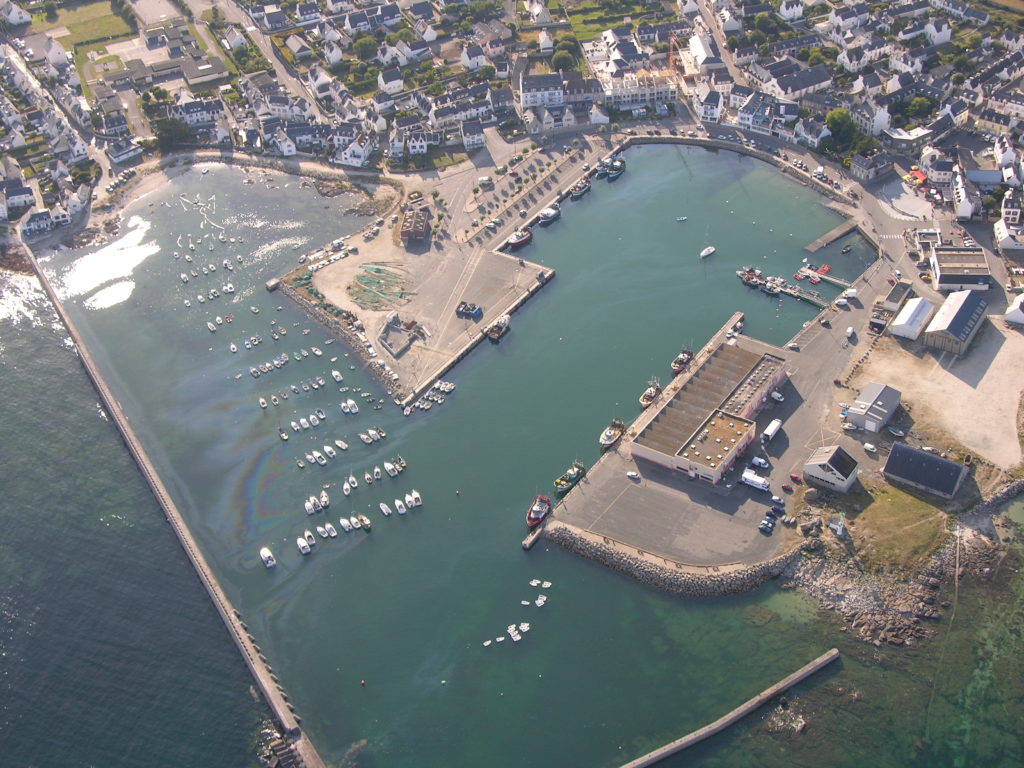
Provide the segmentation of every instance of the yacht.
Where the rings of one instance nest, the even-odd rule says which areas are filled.
[[[347,480],[343,482],[342,489],[344,495],[346,496],[350,495],[351,491],[351,487]]]
[[[394,503],[395,507],[399,515],[404,515],[408,511],[402,500],[395,498]]]
[[[265,566],[269,568],[276,566],[276,561],[270,549],[266,547],[260,548],[259,554]]]
[[[312,353],[317,356],[322,356],[322,350],[315,346],[312,346],[311,349]]]
[[[385,502],[380,502],[379,507],[382,513],[386,516],[391,516],[392,512],[389,506]]]
[[[339,517],[339,524],[345,532],[349,532],[354,528],[348,519],[344,517]]]
[[[705,258],[715,253],[716,249],[714,246],[706,246],[700,253],[700,258]]]
[[[391,462],[385,461],[383,466],[386,473],[392,478],[397,476],[398,471],[395,467]]]
[[[323,508],[316,496],[310,496],[308,500],[315,512],[322,511]]]
[[[351,475],[347,478],[350,485],[353,489],[358,486],[358,482],[354,474],[349,474]]]
[[[405,505],[407,509],[411,509],[415,507],[414,499],[410,493],[405,493],[404,499]]]
[[[353,529],[362,529],[362,524],[360,520],[357,516],[353,515],[349,519],[351,525]]]
[[[314,508],[310,499],[306,499],[304,502],[304,508],[307,515],[311,515],[315,513],[315,508]]]
[[[371,428],[367,430],[367,434],[371,440],[375,442],[380,440],[380,435],[375,429]]]
[[[347,401],[343,401],[340,403],[340,407],[344,414],[345,413],[350,413],[350,408]]]
[[[297,546],[301,554],[306,555],[311,554],[311,549],[305,538],[301,537],[297,537],[296,542]]]
[[[308,418],[311,426],[315,427],[319,425],[319,420],[315,414],[310,414]]]
[[[331,522],[326,522],[324,527],[330,537],[333,538],[338,536],[338,532]]]
[[[320,526],[316,526],[316,531],[319,536],[324,539],[328,538],[329,534],[324,526]]]
[[[328,494],[326,490],[322,490],[319,499],[322,507],[327,508],[330,503],[330,499]]]
[[[335,449],[331,446],[326,443],[323,447],[325,454],[330,458],[336,458],[336,453]]]
[[[353,399],[349,398],[346,402],[347,402],[349,409],[350,413],[358,413],[359,411],[358,405],[356,403]]]
[[[367,434],[363,433],[359,433],[359,438],[366,444],[371,444],[373,441]]]
[[[326,465],[327,462],[325,457],[317,450],[312,451],[312,455],[317,464],[322,465],[320,466]]]

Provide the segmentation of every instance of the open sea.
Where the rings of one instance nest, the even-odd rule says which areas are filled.
[[[347,197],[324,199],[291,178],[224,168],[189,172],[127,208],[121,234],[104,246],[44,256],[49,274],[230,599],[245,619],[327,762],[386,768],[452,766],[614,767],[714,719],[835,645],[843,660],[794,690],[788,716],[808,723],[803,733],[768,728],[762,712],[664,765],[741,766],[1014,766],[1024,762],[1020,737],[1024,582],[1012,557],[989,585],[965,584],[932,643],[913,650],[876,649],[850,639],[807,598],[769,585],[749,595],[719,600],[676,599],[543,542],[528,554],[520,548],[525,507],[574,459],[597,460],[597,435],[614,415],[631,420],[648,377],[669,378],[668,363],[681,346],[698,347],[737,309],[747,313],[746,333],[780,345],[815,315],[812,306],[746,289],[734,274],[744,264],[787,276],[800,267],[805,245],[839,222],[815,194],[757,161],[730,153],[668,147],[630,149],[628,172],[615,183],[600,182],[523,250],[523,256],[556,268],[559,276],[513,317],[513,329],[499,345],[483,344],[446,377],[459,385],[442,406],[405,418],[338,343],[263,282],[294,265],[297,254],[364,226]],[[252,766],[270,719],[219,619],[94,393],[44,296],[32,279],[4,275],[0,295],[0,354],[7,398],[0,412],[0,533],[0,755],[11,766]],[[373,532],[341,532],[302,558],[294,543],[305,528],[361,512],[373,519]],[[854,235],[815,255],[841,277],[854,278],[874,257]],[[297,468],[294,459],[339,438],[350,445],[324,467]],[[416,488],[424,506],[386,519],[377,507]],[[401,453],[407,472],[366,485],[362,474]],[[328,513],[307,517],[301,502],[326,484],[332,497]],[[320,407],[329,415],[319,427],[296,433],[288,425]],[[257,379],[248,369],[284,352],[293,359]],[[530,625],[521,642],[493,642],[522,621]],[[388,437],[366,446],[357,435],[376,424]],[[231,282],[236,291],[199,304],[197,296]],[[265,570],[256,553],[270,546],[280,564]],[[344,415],[338,402],[351,396],[361,404],[357,415]],[[339,486],[351,473],[360,483],[347,499]],[[261,409],[257,398],[282,394],[279,405]],[[260,334],[264,341],[247,350],[242,340]],[[718,251],[705,260],[696,255],[708,243]],[[328,385],[302,391],[318,374]],[[1023,522],[1024,503],[1010,509]]]

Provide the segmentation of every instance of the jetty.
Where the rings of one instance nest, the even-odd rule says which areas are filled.
[[[809,677],[839,658],[839,652],[835,647],[824,654],[715,721],[677,740],[665,745],[623,765],[622,768],[644,768],[655,764],[668,757],[695,745],[724,730],[798,683]]]
[[[812,276],[820,280],[842,288],[848,288],[852,287],[852,283],[836,277],[829,272],[822,272],[806,267],[801,267],[798,273],[810,278]]]
[[[806,252],[814,253],[858,228],[857,222],[853,219],[848,219],[821,236],[805,247]]]
[[[780,293],[783,293],[792,297],[812,304],[820,309],[827,307],[829,302],[822,298],[817,292],[791,286],[787,284],[777,286]]]
[[[214,575],[180,513],[117,400],[107,384],[75,325],[66,311],[32,251],[26,247],[32,267],[50,301],[70,336],[80,360],[102,403],[156,499],[241,654],[274,718],[287,740],[279,743],[282,754],[293,753],[306,768],[327,768],[325,764],[308,738],[299,727],[300,721],[262,651],[251,635]]]

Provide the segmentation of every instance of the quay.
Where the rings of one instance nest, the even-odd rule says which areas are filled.
[[[802,289],[786,285],[778,287],[780,292],[795,298],[812,304],[820,309],[826,308],[830,303],[822,298],[819,294]]]
[[[303,768],[327,768],[309,738],[299,728],[299,720],[264,655],[247,629],[214,575],[175,504],[91,355],[75,325],[66,311],[32,251],[26,247],[32,267],[50,301],[70,336],[83,366],[103,404],[105,410],[119,431],[124,442],[155,497],[241,654],[274,718],[287,740],[281,749],[298,757]]]
[[[623,765],[622,768],[645,768],[688,748],[726,729],[788,689],[819,671],[839,658],[839,652],[835,647],[717,720],[677,740],[665,745]]]
[[[814,253],[849,233],[859,227],[855,219],[848,219],[812,242],[804,248],[807,252]]]
[[[542,536],[545,528],[543,523],[530,531],[530,533],[523,539],[522,546],[524,550],[530,550]]]
[[[821,272],[805,267],[801,267],[798,273],[809,277],[814,276],[822,281],[827,282],[838,287],[847,288],[852,287],[852,283],[836,277],[827,272]]]

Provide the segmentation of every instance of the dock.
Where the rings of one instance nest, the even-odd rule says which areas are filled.
[[[522,542],[522,548],[525,550],[530,550],[538,540],[542,537],[545,526],[542,524],[532,529]]]
[[[299,725],[300,721],[262,651],[248,631],[214,575],[175,504],[91,355],[76,327],[60,301],[49,280],[30,249],[26,248],[34,271],[55,310],[69,334],[84,369],[102,402],[103,407],[118,431],[186,554],[229,632],[274,718],[287,740],[282,742],[282,751],[297,754],[306,768],[325,768],[325,764]]]
[[[808,278],[813,276],[823,281],[844,289],[852,287],[852,283],[836,277],[827,272],[823,273],[806,267],[801,267],[797,274],[802,274]]]
[[[858,227],[856,221],[852,219],[848,219],[812,242],[804,248],[807,252],[814,253],[849,233]]]
[[[807,678],[839,658],[839,652],[835,647],[821,656],[712,723],[623,765],[622,768],[644,768],[655,764],[668,757],[697,744],[729,727],[793,686]]]
[[[828,306],[829,302],[822,298],[818,293],[795,287],[791,288],[787,286],[779,286],[779,291],[794,298],[810,303],[819,308],[822,309]]]

